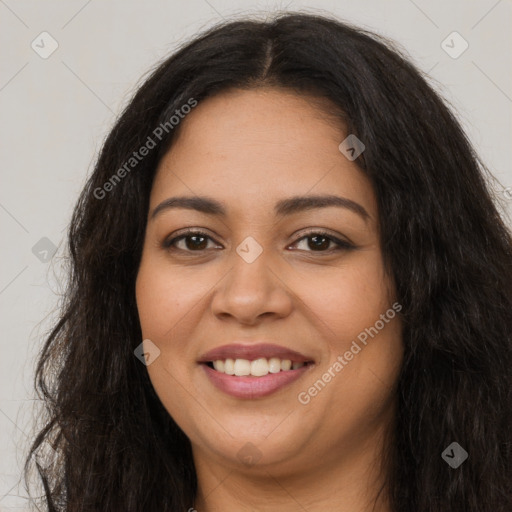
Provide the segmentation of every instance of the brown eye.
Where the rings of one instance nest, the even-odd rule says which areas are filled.
[[[354,249],[356,247],[348,242],[339,239],[327,233],[314,231],[307,234],[296,241],[293,246],[305,241],[305,247],[299,248],[300,251],[323,253],[329,253],[337,251]],[[198,231],[188,231],[177,236],[165,241],[162,245],[165,249],[187,252],[199,252],[207,250],[209,241],[215,242],[208,234]]]
[[[196,249],[201,250],[206,249],[207,243],[207,238],[201,235],[189,235],[182,238],[185,242],[187,249],[194,250]]]
[[[299,250],[306,250],[306,252],[330,252],[342,250],[347,250],[356,248],[351,243],[339,239],[327,233],[321,232],[310,232],[296,241],[294,245],[306,240],[305,247]],[[334,243],[334,247],[330,246]]]
[[[316,236],[305,237],[312,243],[308,243],[308,247],[315,251],[318,250],[329,249],[330,243],[331,245],[332,240],[327,237],[320,235],[314,235]]]
[[[173,249],[191,252],[197,252],[205,250],[208,248],[208,241],[213,239],[205,233],[197,231],[188,231],[163,243],[163,247],[167,249]],[[183,242],[180,246],[176,244]]]

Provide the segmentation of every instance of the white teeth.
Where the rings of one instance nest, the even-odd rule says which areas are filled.
[[[236,376],[247,376],[251,374],[251,365],[250,361],[243,359],[236,359],[234,365],[234,371]]]
[[[287,371],[291,369],[292,364],[291,360],[282,360],[280,366],[282,371]]]
[[[281,371],[295,370],[305,365],[305,363],[299,362],[293,362],[288,359],[282,360],[276,357],[268,359],[260,358],[252,361],[245,359],[230,359],[213,361],[213,366],[216,371],[229,375],[242,376],[252,376],[259,377],[267,375],[270,373],[278,373]]]
[[[232,359],[226,359],[224,362],[224,373],[229,375],[233,375],[235,374],[234,367],[234,360]]]
[[[277,358],[271,358],[268,363],[268,371],[271,373],[279,373],[281,370],[281,360]]]
[[[263,376],[268,374],[269,372],[269,364],[265,358],[262,358],[255,360],[250,363],[250,374],[254,376]]]
[[[213,362],[214,369],[223,373],[224,373],[225,367],[224,361],[222,360],[218,360]]]

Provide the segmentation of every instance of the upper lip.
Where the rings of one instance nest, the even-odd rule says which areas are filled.
[[[247,344],[235,343],[217,347],[205,353],[199,358],[198,363],[205,363],[217,360],[224,360],[229,358],[234,359],[245,359],[252,360],[260,358],[270,358],[275,357],[281,359],[288,359],[294,362],[309,362],[313,359],[298,352],[279,345],[263,343],[253,344]]]

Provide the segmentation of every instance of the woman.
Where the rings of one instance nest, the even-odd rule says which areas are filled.
[[[511,507],[511,425],[512,239],[494,204],[481,164],[456,119],[415,68],[378,36],[329,18],[288,13],[269,21],[238,21],[223,24],[199,36],[161,64],[143,84],[110,133],[75,210],[70,229],[71,277],[62,317],[47,340],[37,370],[37,383],[46,401],[48,418],[32,447],[49,510],[88,511],[340,510],[353,512],[504,511]]]

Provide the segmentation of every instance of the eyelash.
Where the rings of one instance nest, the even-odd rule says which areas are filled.
[[[304,234],[293,243],[294,244],[304,239],[311,238],[316,235],[326,238],[330,241],[334,242],[338,247],[331,249],[316,251],[310,250],[305,252],[330,254],[331,252],[346,251],[357,248],[352,244],[343,240],[341,240],[322,230],[315,230]],[[181,251],[191,253],[195,252],[200,253],[204,252],[207,249],[203,249],[195,251],[186,249],[181,249],[172,246],[177,242],[191,236],[200,236],[215,241],[213,238],[203,231],[195,230],[189,230],[173,238],[164,241],[162,247],[170,251]]]

